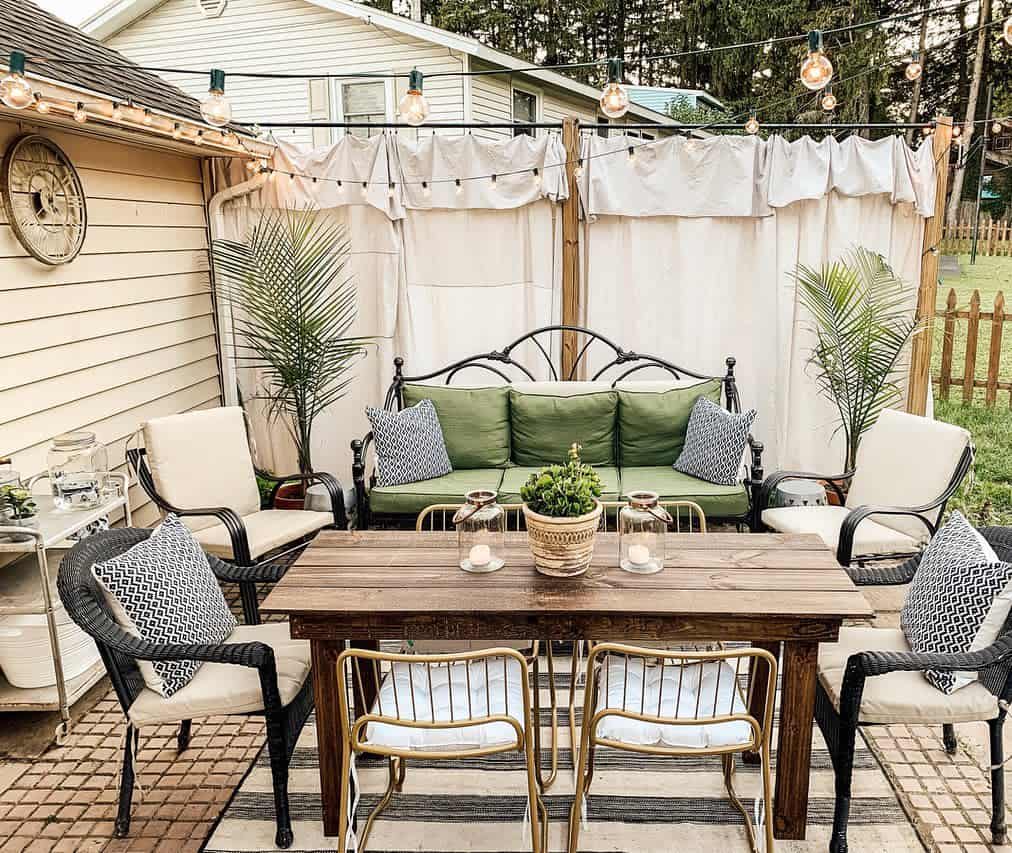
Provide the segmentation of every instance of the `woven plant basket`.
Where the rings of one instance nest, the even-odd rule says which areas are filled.
[[[585,573],[592,559],[596,535],[602,510],[601,503],[597,502],[594,510],[579,517],[554,517],[542,515],[533,511],[524,503],[523,507],[529,542],[537,571],[548,576],[559,577],[574,577]]]

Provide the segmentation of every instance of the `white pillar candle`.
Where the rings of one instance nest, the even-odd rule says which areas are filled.
[[[471,547],[469,554],[469,560],[472,566],[479,567],[487,566],[491,560],[491,552],[489,546],[484,544],[478,544]]]
[[[631,544],[628,549],[628,559],[631,564],[638,566],[643,566],[650,562],[650,554],[649,549],[646,545],[638,544]]]

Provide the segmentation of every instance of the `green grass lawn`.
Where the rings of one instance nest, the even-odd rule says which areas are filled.
[[[950,504],[950,508],[959,508],[976,524],[1012,525],[1012,413],[1008,391],[999,391],[995,408],[987,409],[984,405],[984,390],[978,388],[970,405],[963,405],[961,387],[953,388],[948,402],[938,399],[936,384],[935,414],[938,419],[962,426],[972,433],[977,450],[974,473],[959,495]],[[1012,257],[978,257],[976,264],[971,266],[967,254],[959,257],[962,270],[961,278],[944,280],[938,292],[938,307],[944,309],[950,287],[957,291],[957,309],[966,310],[974,288],[981,293],[981,311],[991,311],[996,292],[1003,291],[1009,300],[1007,310],[1012,314]],[[979,332],[976,376],[986,377],[991,332],[990,323],[981,323]],[[953,376],[962,376],[967,324],[957,321],[953,344]],[[1012,380],[1012,324],[1006,324],[1002,345],[1000,380]],[[944,333],[940,319],[936,327],[932,356],[934,376],[938,376]]]

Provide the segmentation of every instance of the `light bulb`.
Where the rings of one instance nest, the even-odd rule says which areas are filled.
[[[224,71],[217,69],[211,69],[210,85],[207,98],[201,102],[201,114],[208,123],[216,127],[225,126],[232,118],[232,108],[230,103],[224,95],[225,76]]]
[[[154,121],[154,117],[149,108],[145,108],[143,111],[143,116],[142,121],[144,125],[149,126],[153,125]]]
[[[931,126],[927,125],[922,128],[922,136],[928,136],[932,134],[933,130]]]
[[[457,195],[461,195],[463,190],[462,182],[460,178],[455,178],[455,191]]]
[[[173,124],[172,137],[177,140],[183,138],[183,130],[181,125],[178,121]]]
[[[917,80],[921,77],[923,70],[923,66],[918,52],[914,52],[910,60],[905,69],[905,75],[906,79],[912,82]]]
[[[754,111],[744,126],[746,133],[753,135],[758,134],[760,126]]]
[[[836,107],[838,103],[836,96],[833,93],[831,89],[827,89],[822,97],[821,104],[823,110],[829,112],[833,111]]]
[[[194,138],[194,143],[199,146],[199,145],[203,145],[204,141],[204,135],[202,130],[198,130]]]
[[[362,198],[367,198],[368,186],[367,182],[361,182],[361,194]]]
[[[250,159],[246,161],[245,166],[246,170],[250,173],[252,173],[258,169],[257,161]]]
[[[79,123],[85,123],[88,119],[88,114],[83,103],[81,102],[77,102],[73,115],[74,120]]]
[[[421,185],[423,196],[427,198],[431,197],[431,187],[427,181],[422,181]]]
[[[1000,122],[996,121],[992,125],[991,131],[993,135],[1000,135],[1003,130],[1003,126]]]
[[[629,162],[634,162],[636,159],[636,151],[634,146],[629,146],[627,150],[627,154]]]
[[[36,103],[36,110],[42,114],[49,114],[53,105],[50,102],[43,99],[40,93],[35,93]]]
[[[1012,47],[1012,16],[1008,17],[1003,24],[1003,37],[1008,44]]]
[[[583,160],[579,159],[577,165],[574,170],[574,176],[578,179],[582,178],[585,170],[584,169]]]
[[[413,69],[409,75],[409,84],[407,92],[400,101],[398,108],[401,119],[406,123],[412,126],[420,126],[429,115],[429,106],[422,92],[423,82],[423,74],[417,69]]]
[[[11,51],[9,58],[9,72],[0,82],[0,99],[8,107],[14,109],[25,109],[34,103],[35,99],[30,85],[24,76],[25,64],[25,55],[18,51]]]
[[[957,138],[961,137],[962,133],[962,126],[957,124],[952,127],[952,137]]]
[[[540,187],[542,183],[541,177],[539,169],[536,166],[532,171],[532,182],[536,188]]]
[[[113,120],[120,121],[123,119],[124,112],[121,104],[117,102],[113,102],[113,108],[112,106],[111,116]]]
[[[495,189],[497,185],[497,175],[493,173],[490,177],[490,185],[492,189]]]
[[[628,92],[621,83],[622,73],[622,59],[608,59],[608,81],[602,91],[599,102],[601,110],[607,118],[621,118],[627,111],[630,103]]]
[[[396,187],[395,183],[391,182],[388,185],[388,198],[394,198],[396,193]]]
[[[809,33],[809,51],[801,66],[800,75],[801,81],[806,88],[814,91],[825,87],[833,77],[833,65],[822,51],[822,38],[821,31],[814,30]]]

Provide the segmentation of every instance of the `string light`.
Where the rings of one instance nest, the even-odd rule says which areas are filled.
[[[933,130],[931,126],[927,125],[922,128],[922,135],[926,137],[932,134]]]
[[[427,181],[422,181],[421,185],[422,189],[423,196],[427,198],[431,196],[431,187]]]
[[[834,110],[838,103],[837,99],[830,85],[825,90],[821,100],[821,106],[824,111],[830,112]]]
[[[600,107],[605,116],[612,119],[616,119],[625,115],[629,107],[630,99],[627,91],[621,82],[623,67],[622,59],[609,59],[607,65],[608,81],[603,90],[599,101]]]
[[[363,199],[367,197],[368,189],[368,184],[364,180],[361,184],[361,195]]]
[[[35,102],[35,107],[38,112],[42,114],[46,114],[50,113],[52,105],[49,101],[44,100],[42,95],[38,92],[34,93]]]
[[[77,102],[73,115],[74,122],[75,121],[82,124],[87,122],[88,118],[88,114],[83,102]]]
[[[490,185],[492,189],[495,189],[497,185],[497,175],[493,173],[490,177]]]
[[[917,80],[921,77],[923,70],[923,65],[920,58],[920,52],[914,51],[911,56],[911,58],[907,65],[904,73],[907,80],[912,82]]]
[[[576,166],[574,170],[574,176],[578,179],[583,178],[584,170],[583,159],[579,158]]]
[[[805,87],[813,91],[823,88],[829,83],[833,75],[833,65],[823,52],[822,33],[818,30],[813,30],[808,34],[809,48],[806,58],[802,62],[800,73],[801,81]]]
[[[144,125],[148,126],[152,126],[154,122],[154,117],[150,109],[146,108],[143,111],[143,115],[142,120]]]
[[[460,178],[455,178],[455,191],[457,195],[461,195],[463,190],[462,182]]]
[[[536,188],[540,188],[542,182],[540,173],[539,168],[535,167],[532,170],[532,182]]]
[[[224,95],[225,81],[225,72],[220,69],[212,69],[210,73],[210,83],[207,98],[201,102],[201,114],[205,121],[217,128],[228,124],[232,117],[232,108],[230,103]]]
[[[173,125],[172,134],[173,138],[178,140],[183,137],[183,130],[181,124],[178,122],[174,122]]]
[[[8,64],[9,70],[0,82],[0,99],[8,107],[14,109],[25,109],[34,103],[34,94],[29,83],[24,76],[25,66],[25,55],[19,51],[11,51]]]
[[[427,101],[422,93],[423,83],[423,74],[416,68],[409,73],[408,91],[401,100],[398,108],[401,119],[406,123],[412,126],[419,126],[426,120],[430,111]]]
[[[627,152],[628,158],[630,162],[634,162],[636,158],[636,152],[634,146],[628,146]]]
[[[991,129],[993,135],[1000,135],[1003,130],[1003,126],[1001,122],[995,121],[992,125]]]
[[[1012,46],[1012,16],[1010,16],[1004,21],[1002,34],[1006,43]]]
[[[194,144],[198,145],[202,145],[204,142],[204,134],[202,130],[197,130],[194,139]]]
[[[390,182],[388,185],[388,190],[387,194],[389,198],[393,199],[395,197],[396,187],[395,182]]]
[[[753,136],[759,132],[760,126],[756,116],[756,112],[753,108],[751,112],[750,117],[744,126],[745,132]]]

